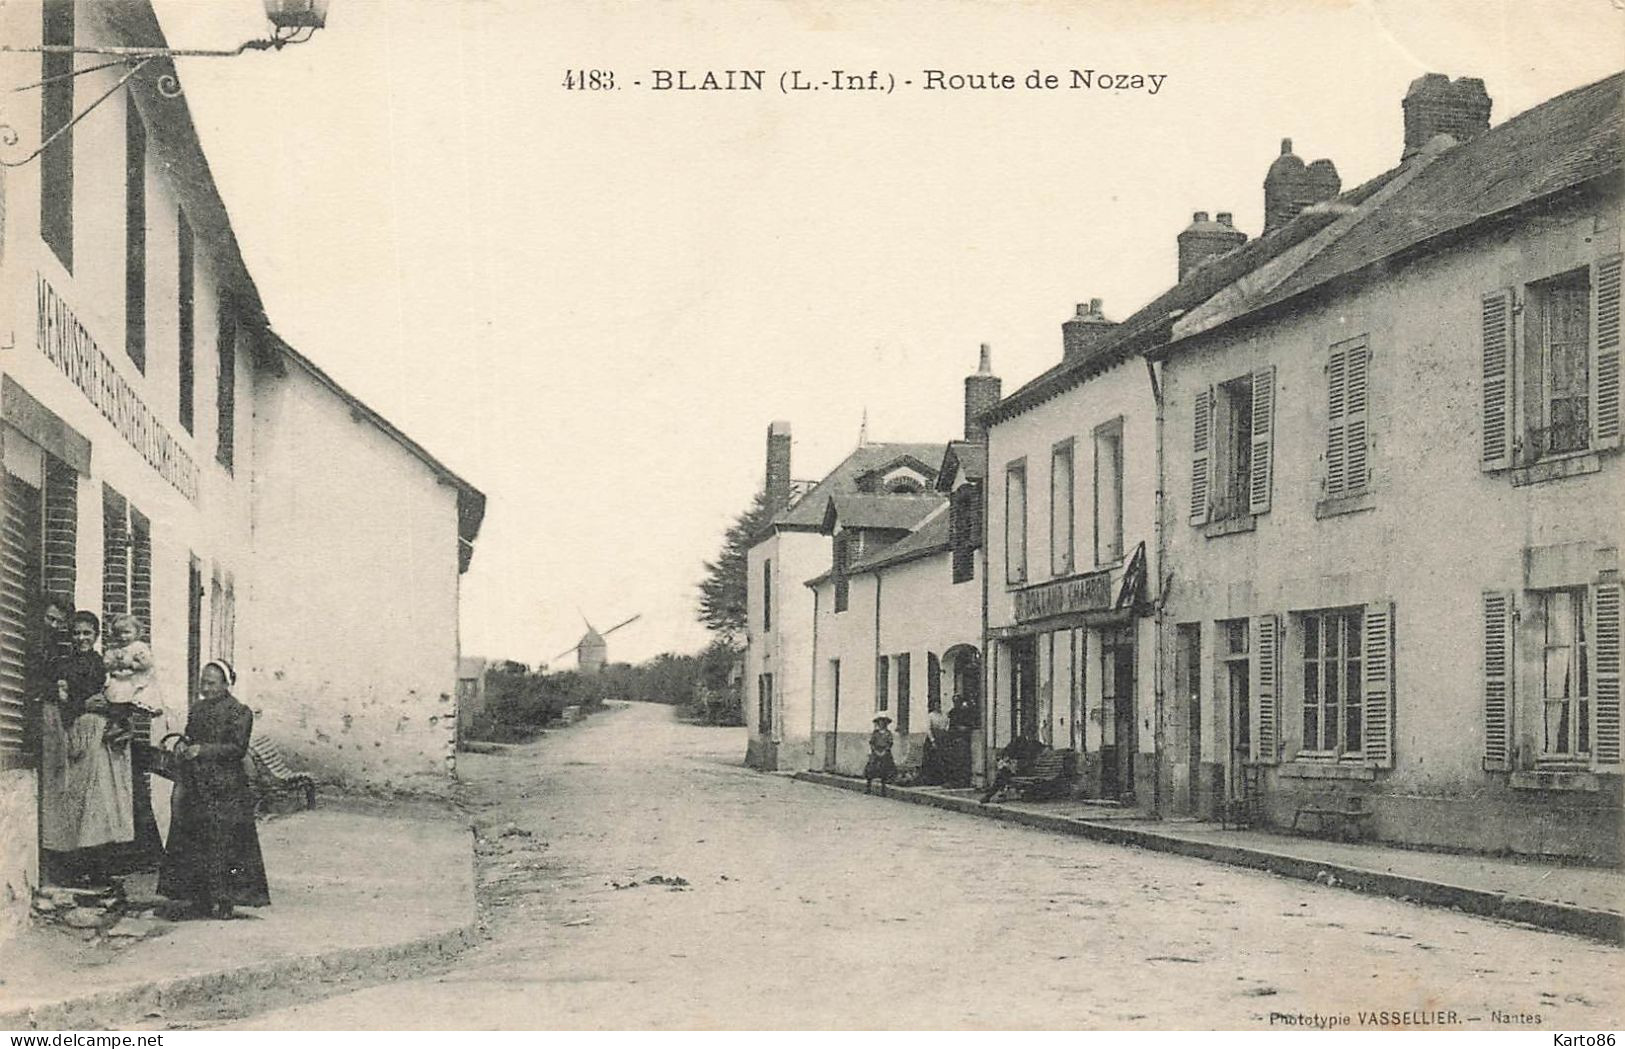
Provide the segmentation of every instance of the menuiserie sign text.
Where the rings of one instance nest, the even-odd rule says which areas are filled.
[[[193,460],[141,400],[42,274],[38,278],[37,344],[42,353],[70,379],[122,436],[165,480],[193,502],[198,494],[198,472]]]

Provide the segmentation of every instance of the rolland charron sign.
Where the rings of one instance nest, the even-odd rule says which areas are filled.
[[[192,459],[141,400],[45,278],[38,275],[37,344],[42,353],[68,377],[122,436],[162,477],[189,500],[196,501],[198,493],[198,471]]]
[[[1073,613],[1109,610],[1112,606],[1111,580],[1109,572],[1097,572],[1086,576],[1058,581],[1016,592],[1014,596],[1016,621],[1023,622]]]

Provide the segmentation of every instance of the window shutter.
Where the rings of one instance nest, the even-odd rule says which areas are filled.
[[[1506,469],[1512,465],[1513,384],[1512,327],[1511,315],[1513,296],[1511,289],[1503,289],[1484,296],[1482,303],[1482,436],[1481,469],[1487,471]]]
[[[1190,523],[1197,525],[1205,524],[1208,519],[1211,458],[1213,402],[1214,398],[1213,391],[1209,389],[1197,394],[1194,407],[1193,453],[1191,481]]]
[[[1483,672],[1482,676],[1484,731],[1483,768],[1490,771],[1509,771],[1512,766],[1512,684],[1513,643],[1512,624],[1513,601],[1512,593],[1491,591],[1482,594],[1483,632]]]
[[[1278,617],[1274,614],[1264,614],[1254,618],[1253,658],[1250,665],[1251,677],[1253,760],[1267,764],[1277,764],[1279,753],[1279,728]]]
[[[1593,672],[1592,677],[1594,717],[1593,747],[1595,765],[1617,767],[1621,764],[1620,733],[1621,697],[1621,585],[1618,581],[1596,585],[1594,599]]]
[[[1363,711],[1364,755],[1367,762],[1381,768],[1393,768],[1394,674],[1393,660],[1394,638],[1394,622],[1393,607],[1390,602],[1368,604],[1364,610],[1363,631]]]
[[[1348,349],[1342,346],[1334,346],[1330,349],[1328,361],[1328,422],[1325,485],[1325,494],[1330,497],[1344,494],[1347,490],[1347,369]]]
[[[1346,379],[1345,424],[1346,428],[1345,479],[1345,492],[1363,492],[1369,481],[1368,430],[1368,383],[1370,350],[1363,341],[1348,347],[1346,351]]]
[[[1591,276],[1593,312],[1591,327],[1592,355],[1590,370],[1592,388],[1592,446],[1594,450],[1619,447],[1621,440],[1620,393],[1620,296],[1621,256],[1617,254],[1593,264]]]
[[[1254,371],[1252,378],[1252,433],[1249,490],[1249,514],[1267,513],[1270,509],[1272,480],[1273,422],[1275,399],[1275,366],[1265,366]]]

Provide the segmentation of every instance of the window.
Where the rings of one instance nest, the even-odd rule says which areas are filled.
[[[147,276],[146,271],[146,182],[145,177],[147,130],[133,101],[126,98],[126,245],[125,342],[126,352],[139,372],[145,369]]]
[[[1586,450],[1590,443],[1589,404],[1589,331],[1590,289],[1588,269],[1583,268],[1528,286],[1525,302],[1525,380],[1526,458],[1534,459]]]
[[[41,58],[42,99],[41,104],[41,142],[49,142],[40,157],[41,202],[40,221],[41,237],[69,272],[73,270],[74,139],[71,124],[74,114],[74,54],[43,52]],[[45,0],[42,17],[42,41],[44,45],[72,47],[75,35],[74,0]]]
[[[1328,395],[1325,496],[1332,497],[1360,494],[1366,489],[1369,479],[1368,384],[1369,347],[1363,336],[1336,344],[1330,348],[1327,368]]]
[[[1013,584],[1024,583],[1027,577],[1027,505],[1025,459],[1009,463],[1006,471],[1005,544],[1007,582]]]
[[[1355,756],[1363,752],[1362,613],[1358,610],[1338,610],[1306,614],[1300,618],[1302,641],[1302,749],[1313,753]]]
[[[832,578],[834,594],[834,611],[838,613],[846,611],[849,606],[850,583],[847,573],[851,561],[850,534],[844,533],[835,537],[833,545],[833,559]]]
[[[884,712],[889,709],[889,693],[890,659],[885,656],[880,656],[877,661],[876,676],[876,711]]]
[[[1097,428],[1094,435],[1095,449],[1095,559],[1096,565],[1107,565],[1121,560],[1124,552],[1123,503],[1123,422],[1119,419]]]
[[[1250,377],[1245,376],[1219,385],[1215,405],[1215,461],[1212,520],[1225,520],[1244,515],[1247,511],[1251,462],[1252,432],[1252,389]]]
[[[972,581],[975,577],[975,551],[982,546],[982,486],[980,482],[965,483],[953,490],[950,500],[951,577],[954,584]]]
[[[763,583],[762,587],[763,609],[762,621],[764,631],[772,629],[772,559],[765,559],[763,563]]]
[[[1541,759],[1586,761],[1590,755],[1591,691],[1588,646],[1589,625],[1587,592],[1583,588],[1536,592],[1536,610],[1541,619],[1542,640],[1541,669],[1542,722],[1541,729]]]
[[[1526,285],[1521,291],[1523,320],[1521,350],[1515,337],[1520,292],[1514,288],[1499,289],[1483,296],[1481,322],[1482,395],[1481,414],[1482,434],[1481,469],[1489,471],[1534,464],[1546,459],[1615,448],[1620,444],[1620,365],[1619,324],[1621,256],[1616,255]]]
[[[1074,567],[1074,442],[1069,439],[1056,445],[1052,451],[1050,495],[1050,573],[1057,576],[1070,574]]]
[[[217,385],[217,433],[216,456],[218,462],[229,472],[234,471],[235,451],[235,345],[237,326],[234,312],[229,303],[223,296],[218,304],[219,326],[217,345],[218,362]]]
[[[194,432],[194,319],[194,245],[193,234],[184,213],[177,211],[178,278],[179,388],[179,422],[189,434]]]
[[[1198,393],[1194,405],[1190,521],[1196,525],[1226,521],[1268,512],[1270,506],[1273,466],[1273,415],[1275,383],[1273,366],[1267,366]]]
[[[897,654],[894,660],[896,668],[897,680],[896,699],[897,697],[896,724],[898,734],[906,734],[910,731],[911,695],[911,655],[907,653]]]

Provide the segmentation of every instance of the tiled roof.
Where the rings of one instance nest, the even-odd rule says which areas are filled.
[[[1625,117],[1625,72],[1553,98],[1440,155],[1407,186],[1281,284],[1258,308],[1278,303],[1431,240],[1621,169],[1621,124]]]
[[[1306,253],[1297,266],[1239,310],[1228,310],[1225,322],[1284,301],[1446,234],[1621,169],[1620,130],[1625,73],[1560,95],[1434,157],[1386,199],[1371,201],[1366,213],[1319,250]],[[983,416],[989,424],[1011,418],[1170,338],[1174,322],[1236,282],[1307,241],[1372,198],[1408,171],[1402,164],[1339,196],[1333,206],[1307,209],[1285,227],[1204,264],[1122,323],[1084,358],[1059,363],[1012,393]]]
[[[857,477],[868,471],[904,456],[912,457],[926,463],[940,462],[945,446],[940,443],[877,443],[859,447],[805,494],[772,520],[773,527],[795,530],[815,530],[821,527],[829,497],[837,493],[855,492]]]
[[[831,496],[823,522],[826,529],[837,522],[844,528],[896,530],[912,530],[934,510],[947,502],[941,493],[923,493],[919,494],[838,494]]]
[[[932,555],[950,549],[950,516],[947,501],[940,501],[936,509],[906,537],[854,562],[848,569],[849,574],[858,574]]]

